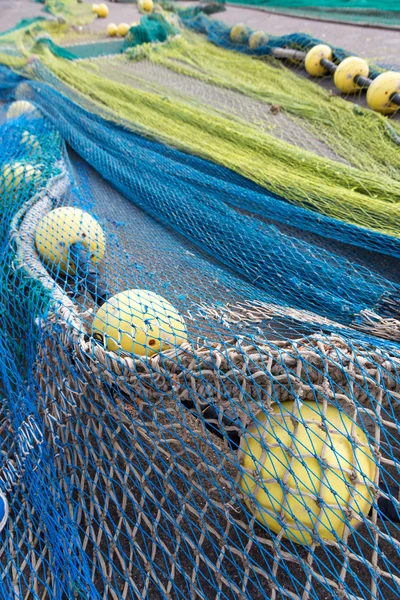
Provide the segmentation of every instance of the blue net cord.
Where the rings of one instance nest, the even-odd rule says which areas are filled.
[[[232,173],[127,131],[95,116],[43,83],[28,86],[30,96],[82,159],[67,154],[59,135],[45,118],[21,118],[0,126],[1,167],[13,160],[42,165],[40,181],[12,189],[2,194],[1,284],[4,307],[0,314],[1,329],[8,336],[1,344],[1,378],[5,383],[4,411],[17,431],[33,414],[41,443],[20,446],[18,456],[27,458],[10,498],[11,517],[5,532],[2,597],[107,598],[251,598],[257,600],[272,594],[304,599],[342,596],[398,598],[399,571],[396,558],[400,526],[383,515],[378,503],[380,481],[384,483],[386,497],[394,505],[399,466],[398,444],[399,354],[397,344],[342,328],[342,335],[329,335],[329,325],[317,324],[318,334],[304,318],[301,333],[283,316],[291,306],[315,307],[317,313],[342,318],[372,304],[383,293],[395,293],[398,287],[387,279],[248,217],[244,218],[218,196],[220,187],[228,197],[256,189]],[[325,415],[329,405],[359,425],[368,440],[363,447],[348,429],[347,437],[357,458],[370,447],[379,464],[378,479],[359,473],[374,494],[371,517],[364,513],[357,528],[343,511],[339,520],[348,524],[349,532],[325,544],[314,530],[318,545],[301,546],[256,521],[239,488],[240,456],[227,442],[231,428],[222,418],[229,415],[242,437],[259,409],[282,405],[290,399],[300,402],[315,401]],[[147,360],[108,351],[91,336],[90,298],[70,282],[54,277],[42,264],[26,231],[32,231],[40,212],[62,205],[80,206],[98,218],[107,234],[106,285],[110,293],[129,287],[148,287],[172,299],[188,320],[189,343]],[[234,299],[276,303],[282,310],[256,314],[252,304],[240,314]],[[265,275],[261,285],[245,283],[247,263]],[[268,242],[268,249],[278,242],[281,256],[253,255],[256,248]],[[50,183],[66,169],[70,185],[57,192]],[[15,438],[3,430],[4,456],[10,458]],[[289,264],[307,293],[302,299],[294,288]],[[237,248],[233,241],[250,234],[249,247]],[[26,131],[41,143],[25,145],[20,142]],[[88,164],[92,164],[114,187],[95,177]],[[212,423],[222,431],[222,440],[206,425]],[[114,208],[121,203],[120,219],[130,224],[125,229]],[[299,499],[304,512],[308,502],[300,494]],[[327,507],[322,503],[318,514],[321,520]],[[127,271],[113,276],[115,265]],[[321,433],[328,423],[320,417]],[[311,279],[315,268],[320,281]]]
[[[374,308],[384,294],[397,297],[397,285],[355,264],[351,264],[339,256],[280,232],[275,226],[260,223],[252,218],[241,215],[229,207],[234,197],[265,198],[264,205],[269,197],[264,193],[253,194],[254,186],[242,179],[240,188],[234,185],[238,178],[229,171],[128,132],[99,118],[73,103],[44,83],[28,83],[33,93],[33,99],[54,122],[72,147],[138,206],[189,239],[201,248],[269,294],[271,298],[350,324],[361,311]],[[163,180],[155,182],[155,173],[163,163]],[[252,240],[249,246],[236,242],[242,239]],[[137,165],[134,172],[129,169],[130,164]],[[205,185],[207,190],[207,197],[202,194]]]

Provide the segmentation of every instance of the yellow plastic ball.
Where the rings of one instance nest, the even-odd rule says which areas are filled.
[[[37,250],[44,261],[51,267],[57,267],[64,273],[74,274],[75,270],[73,263],[68,260],[69,249],[72,244],[79,242],[83,243],[90,252],[92,262],[97,263],[104,256],[105,248],[105,237],[102,228],[91,215],[79,209],[71,207],[60,207],[48,213],[40,222],[35,233],[35,242]]]
[[[109,12],[108,6],[105,4],[99,4],[97,10],[97,15],[101,18],[105,18],[108,16]]]
[[[125,37],[129,31],[130,27],[131,26],[127,23],[120,23],[118,26],[117,31],[119,36],[121,37]]]
[[[149,14],[153,12],[154,5],[153,4],[153,0],[138,0],[138,7],[140,11]]]
[[[334,85],[343,93],[348,94],[353,93],[361,89],[354,80],[357,75],[360,75],[364,77],[368,77],[369,71],[369,67],[366,61],[358,57],[346,57],[338,66],[334,74]]]
[[[20,117],[20,116],[25,115],[31,114],[37,110],[35,106],[31,102],[24,100],[18,100],[11,103],[7,110],[6,115],[7,120],[9,120]]]
[[[247,430],[242,443],[244,472],[240,485],[245,495],[245,502],[255,515],[256,519],[276,533],[283,531],[285,537],[300,544],[309,545],[313,542],[312,532],[318,540],[331,541],[343,537],[345,526],[355,527],[361,518],[369,513],[374,494],[369,486],[374,480],[377,468],[374,457],[367,443],[367,437],[357,425],[353,428],[353,423],[347,415],[333,406],[327,406],[325,421],[322,412],[322,405],[311,401],[305,401],[298,410],[292,400],[273,406],[272,413],[259,412],[255,421]],[[299,423],[296,432],[292,414]],[[282,526],[279,521],[279,517],[284,521]]]
[[[21,138],[21,142],[24,146],[30,150],[37,150],[41,147],[40,146],[39,142],[36,136],[28,131],[24,131],[22,134]]]
[[[92,11],[93,13],[97,13],[98,11],[99,5],[97,4],[92,4]]]
[[[20,83],[19,83],[15,90],[14,95],[17,101],[18,100],[24,100],[26,101],[29,97],[33,98],[33,91],[29,84],[26,82],[22,82]]]
[[[323,44],[318,44],[309,50],[306,55],[305,60],[305,68],[308,74],[314,77],[320,77],[326,75],[327,71],[325,67],[320,63],[321,59],[333,60],[332,59],[333,56],[331,48],[327,45]]]
[[[256,31],[250,36],[249,41],[249,45],[250,49],[254,50],[264,45],[268,42],[268,38],[266,34],[262,31]]]
[[[118,32],[118,28],[116,24],[113,23],[109,23],[107,27],[107,34],[112,37],[116,36]]]
[[[133,289],[117,294],[102,306],[95,315],[92,326],[93,334],[102,337],[103,341],[108,349],[114,351],[121,349],[126,352],[149,357],[156,353],[181,344],[187,340],[187,335],[185,322],[176,309],[166,300],[153,292],[137,289]]]
[[[386,115],[392,114],[400,109],[399,105],[390,101],[391,97],[394,93],[400,93],[400,72],[395,72],[389,71],[384,73],[383,73],[373,80],[367,91],[366,99],[369,106],[373,110]]]
[[[249,32],[247,27],[243,23],[239,23],[232,27],[230,31],[230,40],[235,43],[242,43],[242,44],[247,42],[249,36]]]
[[[41,171],[40,167],[25,163],[16,161],[14,162],[5,164],[2,168],[0,174],[0,192],[4,192],[7,194],[16,193],[22,185],[27,185],[40,179]]]

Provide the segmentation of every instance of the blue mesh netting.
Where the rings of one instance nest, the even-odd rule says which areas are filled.
[[[7,493],[11,514],[3,535],[3,598],[270,598],[397,598],[399,591],[398,543],[399,401],[398,293],[398,240],[355,228],[292,206],[228,170],[130,132],[127,124],[116,125],[43,72],[44,82],[27,82],[3,69],[1,87],[5,99],[26,97],[41,111],[0,124],[0,169],[18,160],[24,167],[22,179],[3,177],[0,198],[2,208],[1,281],[1,375],[3,399],[1,489]],[[33,234],[41,217],[56,206],[76,206],[95,216],[107,236],[107,251],[97,274],[109,295],[131,288],[149,289],[168,299],[185,316],[189,343],[150,358],[109,352],[91,333],[92,312],[97,310],[83,279],[67,278],[44,268],[35,250]],[[290,482],[296,468],[288,462],[283,476],[262,485],[262,455],[258,456],[257,478],[274,502],[279,532],[254,518],[256,497],[240,490],[244,455],[253,455],[243,441],[258,411],[284,407],[294,400],[286,426],[291,443],[283,438],[263,447],[271,454],[286,444],[285,457],[300,456],[303,469],[311,468],[306,436],[295,438],[299,427],[311,431],[317,422],[319,435],[307,433],[314,445],[323,439],[327,452],[314,448],[314,481],[303,475]],[[338,514],[336,522],[323,487],[330,488],[328,452],[345,453],[351,447],[350,462],[336,467]],[[312,513],[313,506],[316,522],[331,524],[329,541],[314,521],[312,542],[298,544],[288,534],[288,519],[302,525]],[[352,502],[357,484],[373,509],[359,509],[360,497]],[[298,412],[302,402],[314,407],[314,421]],[[346,426],[344,436],[338,436],[346,415],[360,430]],[[268,420],[280,433],[278,412]],[[369,326],[364,311],[373,311],[375,320]],[[282,510],[294,493],[298,504]],[[30,177],[29,165],[38,170]]]

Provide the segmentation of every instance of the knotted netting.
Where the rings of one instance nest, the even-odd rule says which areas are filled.
[[[285,91],[284,82],[295,76],[274,64],[255,63],[256,74],[277,70],[280,112],[267,112],[271,90],[256,88],[253,74],[239,96],[227,63],[222,81],[220,54],[187,33],[187,37],[114,57],[76,61],[61,57],[47,44],[35,45],[34,58],[16,72],[2,67],[0,88],[5,103],[0,117],[1,303],[2,460],[0,486],[9,501],[10,516],[2,533],[2,598],[236,598],[399,598],[399,411],[400,385],[398,239],[398,149],[387,132],[387,121],[329,95],[309,82],[298,83],[309,103],[302,112]],[[133,353],[107,347],[107,338],[93,334],[93,318],[98,310],[92,277],[108,298],[129,289],[149,290],[168,300],[185,322],[186,341],[172,345],[159,323],[161,352]],[[43,260],[36,235],[47,214],[61,206],[82,210],[94,217],[105,235],[105,253],[94,269],[78,274]],[[244,80],[250,57],[234,55],[236,75]],[[60,245],[72,224],[67,219],[58,223]],[[318,101],[326,107],[325,122],[312,124],[310,114],[322,116]],[[41,245],[48,244],[55,231],[42,228]],[[370,126],[362,146],[357,136],[363,122]],[[376,153],[367,148],[374,137]]]
[[[375,0],[230,0],[229,4],[237,4],[244,7],[252,7],[274,13],[283,14],[326,21],[333,21],[362,24],[370,26],[400,27],[400,13],[399,6],[396,0],[385,0],[381,1]]]

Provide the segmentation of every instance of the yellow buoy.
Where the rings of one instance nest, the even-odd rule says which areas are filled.
[[[93,13],[97,13],[98,11],[99,5],[97,4],[92,4],[92,11]]]
[[[254,50],[264,45],[268,42],[268,38],[266,34],[262,31],[256,31],[250,36],[249,41],[249,45],[250,49]]]
[[[305,60],[305,68],[307,72],[312,76],[316,77],[320,77],[326,75],[327,71],[325,67],[320,63],[321,59],[333,60],[332,59],[333,56],[331,48],[327,45],[323,44],[318,44],[309,50],[306,55]]]
[[[90,251],[92,263],[97,263],[103,257],[105,250],[105,237],[102,228],[91,215],[79,209],[71,207],[60,207],[49,212],[40,222],[36,230],[35,237],[36,248],[44,261],[51,267],[56,267],[65,273],[75,274],[74,265],[68,259],[69,249],[72,244],[80,242]]]
[[[40,146],[39,142],[36,136],[28,131],[24,131],[22,134],[21,139],[21,143],[27,148],[31,150],[37,150],[41,147]]]
[[[384,73],[383,73],[374,79],[368,89],[366,99],[369,106],[373,110],[386,115],[392,114],[400,109],[399,105],[391,102],[391,96],[396,93],[400,93],[400,72],[395,72],[389,71]]]
[[[117,31],[119,36],[124,37],[126,36],[129,31],[130,27],[131,26],[127,23],[120,23],[118,26]]]
[[[100,336],[108,350],[116,351],[120,349],[126,352],[149,357],[156,353],[181,344],[187,340],[187,335],[185,322],[176,309],[166,300],[154,292],[138,289],[133,289],[116,294],[98,310],[93,321],[92,328],[95,338]]]
[[[103,3],[104,4],[99,4],[97,10],[97,15],[101,18],[105,18],[108,16],[109,12],[108,6],[107,5]]]
[[[118,28],[116,24],[113,23],[109,23],[107,27],[107,34],[112,37],[116,36],[118,32]]]
[[[356,83],[355,78],[358,74],[364,77],[368,77],[369,71],[369,67],[366,61],[358,57],[350,56],[345,59],[338,65],[334,74],[334,85],[343,93],[349,94],[361,90],[360,86]]]
[[[369,512],[373,499],[371,487],[375,477],[377,466],[364,433],[345,413],[332,406],[327,406],[325,419],[321,405],[311,401],[302,402],[299,407],[293,400],[273,405],[272,413],[258,412],[253,424],[248,428],[242,442],[244,472],[241,483],[246,503],[255,515],[256,519],[276,533],[283,531],[284,537],[301,544],[310,545],[314,539],[331,541],[343,537],[345,526],[355,527],[360,519]]]
[[[19,190],[21,186],[30,184],[39,180],[41,174],[41,170],[39,166],[35,166],[31,164],[16,161],[14,162],[5,164],[2,169],[0,175],[0,192],[8,194],[12,194]]]
[[[230,40],[235,43],[242,43],[242,44],[247,42],[249,36],[249,32],[247,26],[242,23],[240,23],[233,26],[230,31]]]
[[[153,0],[138,0],[138,7],[140,11],[149,14],[153,12],[154,5],[153,4]]]
[[[7,120],[9,120],[25,115],[32,113],[37,110],[35,106],[30,102],[25,100],[18,100],[11,103],[7,110],[6,115]]]

